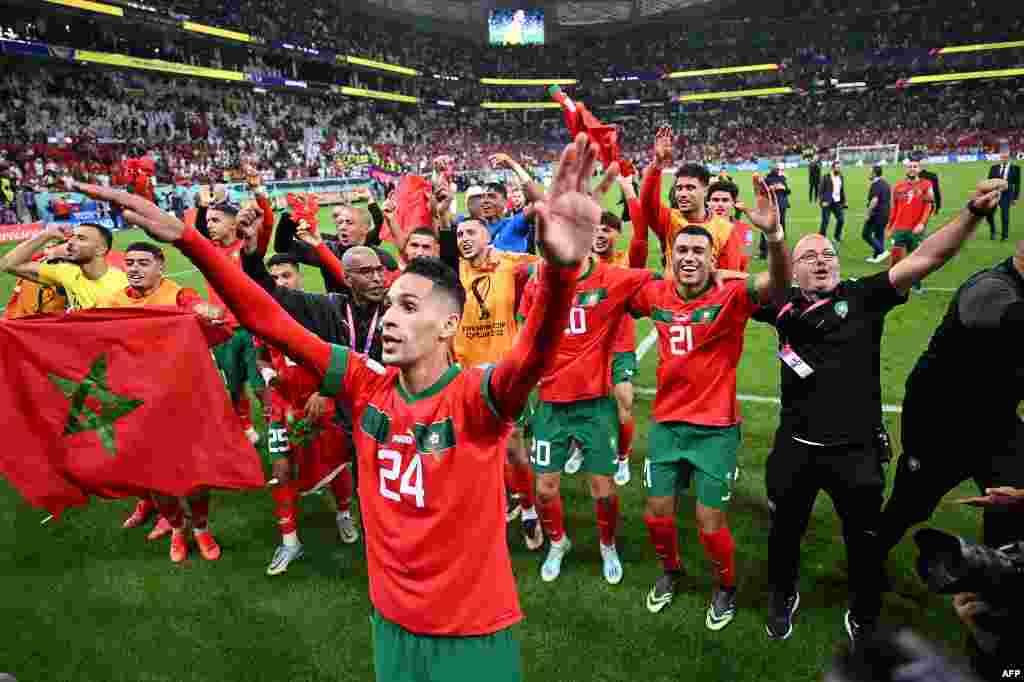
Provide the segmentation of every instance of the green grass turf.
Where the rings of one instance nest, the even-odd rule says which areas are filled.
[[[131,501],[101,502],[70,511],[60,523],[39,526],[45,512],[28,507],[7,485],[0,485],[0,520],[9,530],[0,537],[0,575],[5,585],[4,613],[8,627],[0,667],[24,680],[126,681],[245,680],[373,680],[364,546],[343,547],[336,539],[329,497],[306,499],[300,525],[308,555],[280,578],[263,575],[278,540],[268,493],[214,494],[212,525],[225,553],[219,563],[205,563],[195,555],[179,568],[167,560],[167,541],[147,545],[144,530],[121,531]],[[643,606],[644,595],[661,571],[642,522],[641,462],[646,450],[650,398],[638,397],[633,483],[621,491],[623,516],[618,537],[626,577],[618,587],[607,586],[601,577],[594,512],[583,477],[566,477],[563,486],[568,528],[575,545],[556,584],[539,581],[540,554],[526,553],[521,539],[510,529],[513,560],[526,619],[516,630],[521,641],[526,679],[560,681],[817,680],[844,639],[841,620],[846,603],[845,557],[839,526],[828,499],[820,496],[803,547],[800,610],[791,640],[770,643],[764,633],[768,512],[764,491],[764,465],[777,423],[776,406],[746,402],[741,474],[729,516],[736,540],[740,613],[726,630],[712,634],[703,624],[711,581],[693,521],[692,497],[685,498],[680,516],[683,559],[694,579],[668,610],[654,617]],[[881,381],[885,403],[900,403],[906,375],[932,333],[952,293],[930,290],[889,315],[883,347]],[[912,543],[906,539],[889,560],[898,593],[886,597],[883,616],[887,622],[907,624],[958,651],[963,636],[946,598],[929,595],[914,575]],[[751,322],[739,375],[740,393],[776,396],[779,372],[771,329]],[[868,170],[850,167],[846,174],[851,205],[842,252],[844,276],[866,275],[880,268],[863,262],[870,251],[860,238]],[[971,273],[1006,258],[1013,247],[989,240],[985,224],[959,257],[929,279],[926,286],[954,288]],[[960,210],[984,165],[938,166],[946,202],[932,229]],[[788,240],[817,229],[820,210],[807,202],[806,172],[791,171],[792,202]],[[934,525],[975,537],[980,514],[944,504],[933,519]],[[199,277],[178,252],[168,248],[169,270],[180,283],[206,291]],[[654,388],[655,352],[642,360],[637,386]],[[307,268],[307,288],[322,291],[321,276]],[[142,236],[137,230],[116,235],[119,248]],[[898,416],[886,416],[898,451]],[[0,278],[0,295],[6,301],[13,279]],[[749,173],[736,178],[749,198]],[[638,340],[650,327],[641,322]]]

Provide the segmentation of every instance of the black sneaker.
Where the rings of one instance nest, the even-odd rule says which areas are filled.
[[[681,574],[677,572],[666,572],[659,578],[651,589],[646,598],[646,605],[648,610],[653,613],[658,613],[671,603],[674,597],[674,593],[678,584]]]
[[[736,587],[728,588],[718,587],[714,593],[706,615],[706,625],[708,629],[715,631],[723,629],[733,620],[737,609],[736,600]]]
[[[851,650],[856,650],[858,643],[862,642],[869,638],[874,629],[872,624],[864,623],[859,623],[854,617],[851,610],[848,609],[845,614],[844,621],[846,631],[851,643]]]
[[[800,600],[799,592],[795,592],[787,596],[778,592],[774,592],[771,598],[770,609],[766,629],[769,638],[775,640],[785,640],[792,634],[793,626],[793,617],[799,606]]]

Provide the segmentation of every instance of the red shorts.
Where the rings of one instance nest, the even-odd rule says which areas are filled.
[[[321,489],[333,480],[345,466],[350,466],[351,454],[344,431],[329,418],[319,419],[315,426],[315,432],[301,432],[294,422],[290,424],[280,415],[275,414],[269,426],[268,448],[271,460],[287,458],[292,465],[294,478],[301,493],[308,493]],[[309,441],[303,445],[296,441]]]

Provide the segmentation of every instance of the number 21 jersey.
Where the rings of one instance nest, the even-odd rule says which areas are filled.
[[[649,283],[633,296],[629,307],[633,314],[651,318],[658,333],[659,362],[653,415],[656,423],[681,422],[709,426],[733,426],[741,421],[736,395],[737,366],[742,353],[746,323],[758,306],[754,277],[743,280],[731,280],[721,284],[712,284],[708,290],[690,300],[682,298],[672,281],[660,280]]]

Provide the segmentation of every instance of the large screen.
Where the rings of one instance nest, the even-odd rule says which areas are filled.
[[[545,43],[544,14],[543,9],[496,9],[491,11],[489,21],[489,40],[491,45],[516,45],[541,44]]]

